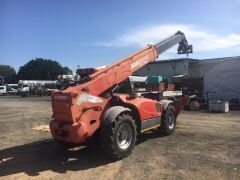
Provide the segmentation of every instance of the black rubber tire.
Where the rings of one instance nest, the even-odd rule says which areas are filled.
[[[135,121],[134,121],[132,116],[127,113],[121,113],[111,124],[107,125],[106,125],[102,128],[100,140],[101,146],[101,150],[105,156],[109,157],[109,158],[118,160],[126,157],[130,155],[135,146],[137,133]],[[120,127],[124,126],[124,124],[130,127],[132,135],[132,137],[128,147],[126,149],[122,149],[118,143],[117,141],[118,136],[118,132],[120,128]]]
[[[176,123],[175,108],[171,105],[170,104],[164,112],[163,117],[161,121],[160,132],[164,135],[170,135],[174,133],[176,127]],[[174,122],[173,126],[170,125],[173,125],[169,123],[169,118],[173,118],[170,120]]]
[[[197,100],[192,100],[191,102],[190,100],[189,106],[189,110],[194,111],[196,111],[200,110],[200,102]]]
[[[30,93],[28,92],[26,93],[22,93],[21,95],[22,97],[26,97],[30,96]]]

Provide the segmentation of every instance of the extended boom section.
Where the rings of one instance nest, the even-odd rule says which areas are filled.
[[[179,44],[178,49],[178,54],[185,54],[192,53],[192,45],[188,45],[188,43],[185,37],[184,33],[183,33],[179,31],[177,33],[164,40],[160,42],[155,45],[157,53],[160,54],[171,48],[177,44]]]
[[[192,46],[188,44],[184,34],[180,31],[175,34],[158,43],[155,45],[149,45],[145,48],[109,66],[91,75],[88,82],[81,86],[76,87],[78,92],[86,90],[89,93],[96,95],[100,95],[101,94],[115,85],[120,83],[135,72],[150,62],[156,60],[161,53],[163,53],[174,46],[178,44],[178,54],[187,54],[192,52]]]

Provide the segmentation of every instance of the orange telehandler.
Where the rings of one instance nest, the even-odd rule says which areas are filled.
[[[50,123],[50,128],[53,138],[58,141],[67,143],[80,144],[85,142],[95,136],[99,137],[100,147],[104,154],[112,158],[119,159],[126,157],[131,153],[135,145],[136,139],[138,134],[151,129],[158,127],[160,132],[169,135],[173,133],[176,126],[176,119],[179,113],[186,103],[187,98],[183,97],[181,101],[177,104],[171,100],[145,97],[139,93],[135,93],[127,91],[121,92],[120,88],[125,80],[136,71],[148,63],[157,59],[158,55],[164,52],[175,45],[179,44],[178,49],[178,54],[187,54],[192,52],[192,46],[188,44],[184,34],[179,31],[168,38],[154,45],[149,45],[141,50],[113,64],[80,79],[70,86],[63,90],[55,90],[52,94],[52,99],[53,119]]]

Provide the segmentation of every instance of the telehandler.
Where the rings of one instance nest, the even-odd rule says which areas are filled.
[[[148,63],[157,59],[159,55],[175,45],[179,44],[178,49],[178,54],[187,54],[192,52],[192,46],[188,44],[184,34],[179,31],[177,33],[154,45],[150,45],[133,54],[87,76],[85,76],[70,86],[62,90],[55,90],[52,94],[52,99],[53,119],[50,123],[51,134],[55,140],[62,142],[74,144],[81,144],[86,142],[95,136],[99,137],[100,147],[104,154],[115,159],[121,159],[130,155],[134,147],[138,134],[156,128],[162,133],[169,135],[174,132],[176,125],[176,119],[179,113],[186,103],[188,98],[184,96],[179,103],[177,103],[167,99],[155,98],[149,98],[149,91],[148,97],[144,97],[144,94],[129,91],[125,88],[121,88],[128,77]]]

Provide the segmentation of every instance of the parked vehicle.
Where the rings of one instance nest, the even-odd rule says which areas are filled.
[[[0,86],[0,94],[1,96],[6,95],[7,95],[7,90],[6,86]]]
[[[55,86],[57,85],[57,81],[53,81],[37,80],[19,80],[18,85],[18,94],[24,97],[31,95],[38,95],[42,96],[47,95],[51,95],[51,92],[54,90],[52,89],[55,84]],[[55,90],[57,88],[56,86]]]

